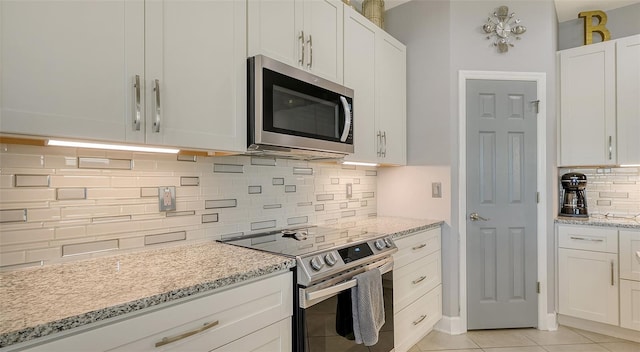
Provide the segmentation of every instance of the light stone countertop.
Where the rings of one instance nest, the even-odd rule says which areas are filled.
[[[0,347],[22,342],[117,316],[181,298],[233,284],[275,272],[287,270],[296,265],[294,259],[215,242],[202,243],[136,252],[0,273]]]
[[[0,273],[0,347],[30,340],[143,309],[272,273],[287,270],[295,266],[295,259],[216,242],[205,242],[195,244],[157,249],[44,266]],[[442,226],[443,221],[392,217],[378,217],[350,223],[348,229],[384,234],[397,238],[417,232]]]
[[[603,216],[591,216],[587,219],[582,218],[560,217],[555,219],[555,223],[560,224],[582,225],[585,226],[612,227],[624,228],[631,229],[636,229],[640,230],[640,218],[635,218],[639,220],[619,218],[607,218]]]

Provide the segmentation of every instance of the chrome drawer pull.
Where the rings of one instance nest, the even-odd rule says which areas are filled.
[[[134,90],[134,97],[135,113],[133,123],[133,131],[140,131],[141,123],[141,90],[140,75],[135,75]]]
[[[413,322],[413,325],[417,325],[423,321],[427,316],[428,315],[422,315],[420,318]]]
[[[426,247],[427,244],[425,243],[422,244],[414,247],[413,246],[412,250],[416,250]]]
[[[426,279],[426,276],[421,276],[421,277],[417,279],[412,281],[413,284],[417,284],[421,282]]]
[[[175,342],[207,330],[219,324],[219,321],[215,321],[206,323],[201,327],[185,333],[171,337],[165,337],[160,341],[155,344],[155,347],[159,347]]]
[[[614,278],[614,263],[615,262],[611,261],[611,286],[614,286],[615,285]]]
[[[580,237],[571,236],[570,239],[575,240],[585,241],[596,242],[602,242],[605,240],[601,239],[595,239]]]

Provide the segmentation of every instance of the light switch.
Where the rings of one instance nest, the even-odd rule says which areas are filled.
[[[442,198],[442,195],[441,182],[433,182],[432,185],[432,198]]]
[[[176,210],[175,191],[175,186],[167,186],[165,187],[159,187],[159,211],[172,211]]]

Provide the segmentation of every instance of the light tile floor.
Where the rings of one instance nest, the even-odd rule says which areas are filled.
[[[640,343],[636,343],[582,330],[560,326],[557,331],[541,331],[534,329],[517,329],[472,331],[461,335],[450,335],[434,331],[429,334],[409,350],[409,352],[443,351],[450,352],[578,352],[640,352]]]

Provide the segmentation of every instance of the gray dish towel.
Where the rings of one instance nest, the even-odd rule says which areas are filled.
[[[353,322],[355,341],[358,345],[364,343],[365,346],[374,346],[378,341],[379,332],[385,321],[384,302],[381,272],[376,268],[354,276],[357,281],[357,285],[351,290],[352,298],[352,306]]]

